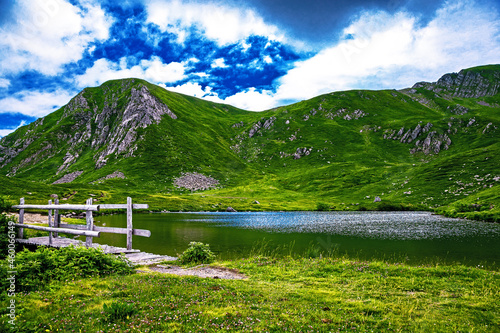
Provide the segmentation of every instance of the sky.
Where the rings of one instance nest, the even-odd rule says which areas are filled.
[[[353,89],[402,89],[421,81],[435,81],[444,74],[479,65],[500,63],[500,0],[216,0],[210,1],[188,0],[20,0],[16,1],[0,0],[0,137],[60,108],[85,87],[98,86],[108,80],[133,77],[143,79],[171,90],[212,101],[230,104],[250,111],[260,111],[310,98],[329,92]]]

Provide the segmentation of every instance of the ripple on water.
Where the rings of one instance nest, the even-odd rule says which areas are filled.
[[[270,232],[289,233],[321,233],[336,235],[383,239],[413,240],[426,239],[455,238],[465,236],[487,236],[498,237],[500,233],[500,226],[495,224],[447,218],[427,212],[271,212],[264,213],[210,213],[210,223],[219,226],[266,230]],[[199,219],[194,218],[189,221],[207,222],[207,218]]]

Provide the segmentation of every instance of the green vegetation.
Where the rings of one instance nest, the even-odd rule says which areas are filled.
[[[213,262],[215,258],[215,256],[210,249],[209,244],[204,244],[200,242],[190,242],[188,247],[183,253],[179,255],[178,259],[180,263],[185,264],[205,264]]]
[[[12,219],[8,217],[5,213],[9,210],[10,203],[6,202],[3,198],[0,198],[0,260],[5,258],[8,253],[8,246],[9,242],[8,231],[9,231],[8,224]]]
[[[16,332],[55,332],[59,331],[116,332],[138,331],[143,332],[217,332],[230,330],[238,332],[255,331],[279,332],[376,331],[433,332],[498,332],[500,325],[500,276],[498,272],[473,267],[432,265],[412,267],[405,264],[373,261],[363,262],[343,257],[336,257],[300,259],[257,256],[232,262],[224,262],[217,265],[238,270],[247,276],[248,280],[228,280],[187,277],[150,273],[82,279],[53,285],[47,290],[18,294],[16,306]],[[2,332],[9,332],[8,318],[4,310],[0,323]],[[5,301],[0,307],[6,309]]]
[[[497,138],[500,125],[500,93],[474,98],[460,97],[447,87],[430,86],[401,90],[368,91],[358,90],[331,93],[290,105],[258,113],[245,111],[226,105],[213,103],[171,92],[138,79],[108,81],[99,87],[85,89],[79,96],[85,98],[87,105],[75,98],[70,104],[36,122],[19,129],[1,141],[1,145],[21,152],[0,168],[0,192],[13,202],[24,196],[29,203],[46,202],[51,194],[57,194],[62,202],[82,203],[91,196],[97,204],[124,202],[127,195],[150,206],[151,211],[224,211],[229,205],[239,211],[298,210],[379,210],[400,209],[437,210],[447,215],[498,221],[500,217],[500,191],[499,187],[500,143]],[[156,99],[166,104],[177,119],[164,115],[159,123],[137,128],[137,140],[131,155],[126,152],[109,154],[104,165],[97,166],[98,157],[111,143],[96,144],[97,140],[105,140],[108,132],[98,129],[105,127],[111,132],[121,126],[121,117],[130,100],[131,90],[146,87]],[[192,191],[174,186],[175,179],[193,171],[219,180],[219,188],[203,191]],[[476,72],[490,84],[491,92],[499,78],[499,64],[468,69],[463,72]],[[84,171],[73,183],[50,185],[63,175],[78,171]],[[117,171],[122,172],[126,178],[101,179]],[[462,211],[464,206],[481,205],[480,211]],[[5,158],[8,150],[0,150],[0,158]],[[69,154],[76,157],[66,164]],[[62,172],[56,171],[64,165],[68,166]],[[30,142],[25,150],[21,142]],[[373,202],[377,195],[382,201]]]
[[[107,321],[112,322],[120,320],[128,320],[133,315],[138,312],[137,311],[133,304],[125,303],[120,303],[115,301],[110,304],[103,304],[103,312],[107,317]]]
[[[113,255],[105,254],[102,249],[77,247],[70,246],[65,248],[57,249],[51,248],[39,247],[36,251],[32,252],[26,249],[17,253],[15,258],[16,272],[16,290],[26,292],[42,289],[49,286],[52,282],[65,282],[72,281],[86,277],[97,276],[105,276],[115,274],[130,274],[133,270],[127,261],[122,258]],[[7,261],[2,261],[0,267],[0,284],[1,290],[7,290],[9,281],[7,279],[9,270]]]

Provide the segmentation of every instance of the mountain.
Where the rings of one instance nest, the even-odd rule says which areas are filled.
[[[498,218],[500,200],[499,181],[500,65],[489,65],[462,70],[458,73],[446,74],[435,83],[419,82],[409,89],[376,91],[356,90],[330,93],[297,103],[262,112],[247,112],[228,105],[213,103],[169,91],[139,79],[111,80],[98,87],[85,89],[59,110],[20,129],[0,140],[0,192],[12,199],[24,196],[43,201],[53,192],[63,199],[78,201],[91,194],[99,201],[118,201],[129,194],[149,203],[154,209],[189,210],[220,210],[230,206],[244,210],[318,209],[360,210],[367,209],[438,209],[451,215],[494,220]]]

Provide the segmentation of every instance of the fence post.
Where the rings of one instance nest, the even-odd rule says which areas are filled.
[[[59,228],[60,220],[59,210],[57,209],[55,209],[54,212],[54,226],[55,228]],[[59,200],[57,199],[55,199],[55,205],[59,205]],[[58,238],[58,233],[56,232],[54,232],[54,237]]]
[[[93,220],[92,211],[86,211],[86,220],[87,230],[92,231],[93,231]],[[92,247],[92,237],[86,237],[86,246],[87,248]],[[92,198],[88,199],[87,198],[86,204],[88,205],[92,205]]]
[[[127,197],[127,250],[132,250],[132,235],[133,231],[132,214],[132,207],[133,209],[132,203],[132,199],[131,197]]]
[[[48,211],[48,225],[50,229],[53,225],[52,224],[52,211],[50,208]],[[52,246],[53,238],[53,233],[51,232],[49,232],[49,246]],[[50,205],[52,204],[52,200],[49,200],[48,203]]]
[[[20,209],[19,212],[19,219],[18,219],[19,224],[23,224],[24,222],[24,209]],[[20,227],[19,229],[18,227],[18,237],[19,239],[23,239],[24,235],[23,230],[25,229]],[[20,198],[20,205],[24,205],[25,203],[25,202],[24,198]]]

